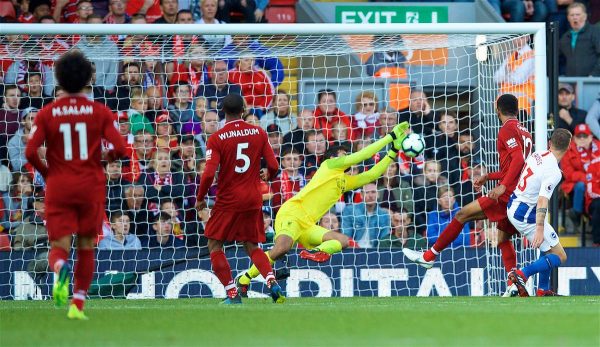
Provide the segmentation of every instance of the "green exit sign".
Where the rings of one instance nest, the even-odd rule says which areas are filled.
[[[403,23],[448,23],[448,6],[336,6],[336,23],[380,24]]]

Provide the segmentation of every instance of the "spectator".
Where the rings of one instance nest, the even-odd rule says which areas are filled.
[[[438,192],[438,188],[441,186],[447,185],[447,180],[441,173],[441,164],[437,161],[433,160],[429,160],[425,162],[423,171],[424,181],[423,185],[421,186],[414,187],[413,195],[415,203],[414,210],[415,208],[415,221],[418,225],[425,221],[425,216],[427,211],[433,211],[437,210],[438,200],[437,202]]]
[[[177,159],[173,161],[173,167],[178,171],[182,171],[186,174],[190,174],[194,177],[192,178],[193,184],[195,184],[196,169],[197,153],[196,155],[198,143],[193,135],[185,135],[180,137],[179,150]]]
[[[479,155],[479,149],[477,145],[474,141],[474,139],[470,129],[468,129],[460,133],[458,137],[458,148],[461,161],[460,165],[462,170],[461,179],[463,180],[468,177],[464,170],[469,167],[473,165],[473,158],[477,158]]]
[[[297,117],[292,111],[291,104],[290,106],[291,97],[288,93],[280,89],[278,89],[274,97],[271,110],[262,117],[260,123],[262,128],[266,129],[268,125],[274,124],[278,126],[284,136],[296,128],[297,124]]]
[[[52,99],[43,95],[42,77],[42,73],[38,71],[31,71],[26,74],[25,79],[25,83],[27,87],[27,92],[22,95],[19,106],[19,109],[23,110],[32,107],[38,109],[40,109],[47,103]]]
[[[219,119],[217,113],[212,111],[208,111],[205,115],[201,123],[202,132],[195,137],[199,142],[199,147],[201,151],[201,156],[205,158],[206,150],[206,145],[210,136],[216,132],[219,128]]]
[[[109,0],[109,14],[104,18],[104,22],[108,24],[127,24],[131,22],[131,17],[126,13],[125,8],[125,4],[123,0]]]
[[[386,171],[378,181],[378,200],[380,202],[381,207],[397,212],[404,210],[411,213],[414,211],[413,196],[413,192],[412,188],[408,182],[401,180],[398,174],[398,163],[394,162],[388,166]]]
[[[163,100],[160,88],[156,86],[148,86],[145,91],[147,106],[147,110],[145,113],[146,118],[153,123],[158,115],[164,112]]]
[[[255,0],[220,0],[219,3],[219,7],[218,11],[217,18],[228,23],[232,23],[232,19],[230,15],[231,12],[237,12],[242,13],[243,17],[243,21],[246,23],[254,23],[256,20],[255,15],[256,5]],[[234,22],[240,22],[239,20]]]
[[[154,21],[154,23],[159,24],[175,24],[177,18],[178,8],[178,0],[160,0],[160,8],[162,12],[162,16]]]
[[[45,224],[45,197],[43,189],[37,189],[34,194],[33,203],[33,211],[31,211],[24,216],[23,223],[9,231],[12,236],[12,250],[19,251],[28,250],[40,245],[46,248],[48,236]]]
[[[16,171],[20,171],[27,162],[25,155],[25,148],[35,118],[38,112],[38,109],[31,107],[21,111],[21,125],[13,137],[8,142],[8,154],[11,166]]]
[[[216,54],[221,57],[232,57],[228,61],[228,68],[233,69],[238,58],[232,58],[234,57],[238,57],[242,54],[247,54],[249,53],[256,57],[254,60],[254,64],[259,68],[267,71],[274,88],[275,89],[280,85],[285,77],[284,67],[282,63],[277,57],[273,57],[271,51],[260,43],[255,39],[251,39],[250,35],[235,35],[232,39],[232,43],[224,47],[224,48]]]
[[[169,114],[165,112],[156,118],[156,146],[159,151],[165,151],[169,153],[173,154],[179,150],[177,137],[175,134],[173,126],[169,122]]]
[[[529,35],[515,37],[510,43],[512,50],[508,52],[502,64],[494,74],[494,80],[499,86],[499,95],[507,94],[511,94],[517,97],[519,104],[519,109],[528,115],[532,115],[532,106],[535,100],[535,84],[534,80],[535,70],[535,62],[534,51],[529,45]],[[520,4],[522,6],[521,0],[513,0]],[[541,3],[543,7],[543,1],[537,1]]]
[[[137,15],[144,16],[146,21],[149,23],[153,23],[162,16],[161,3],[159,0],[128,0],[126,3],[126,13],[133,18]]]
[[[49,8],[53,7],[52,15],[56,23],[75,23],[79,17],[77,11],[78,13],[77,3],[78,5],[78,0],[55,0],[53,6],[50,6],[50,4],[47,0],[43,0],[40,2],[47,4]],[[35,12],[30,1],[30,11]]]
[[[570,26],[570,30],[561,37],[559,44],[560,53],[564,56],[566,61],[565,72],[565,76],[600,76],[600,27],[591,25],[587,23],[587,16],[585,4],[574,2],[567,9],[567,16]]]
[[[575,127],[573,140],[568,150],[560,164],[564,174],[564,181],[561,186],[563,191],[571,196],[572,208],[568,211],[568,215],[578,226],[581,215],[584,211],[584,202],[586,187],[586,168],[593,159],[600,158],[600,141],[592,137],[591,131],[587,124],[581,124]]]
[[[204,116],[208,110],[208,100],[203,96],[198,96],[193,101],[195,113],[198,118],[202,120]]]
[[[260,120],[258,116],[252,113],[247,113],[243,118],[244,121],[251,124],[256,126],[260,126]]]
[[[51,14],[51,2],[47,0],[33,0],[29,1],[22,1],[21,6],[21,10],[23,10],[23,7],[27,7],[27,11],[22,11],[18,18],[18,22],[23,23],[40,23],[42,18],[47,17]]]
[[[595,157],[586,168],[586,207],[590,216],[590,223],[592,226],[592,231],[593,247],[600,247],[600,157]]]
[[[265,243],[274,243],[275,231],[273,227],[273,221],[272,210],[271,208],[267,206],[262,206],[263,217],[264,231],[266,236],[266,240]]]
[[[145,196],[148,203],[148,210],[158,210],[160,199],[169,198],[178,206],[183,206],[183,195],[184,191],[183,176],[181,172],[172,172],[170,154],[163,151],[155,151],[150,168],[144,173],[139,176],[138,184],[144,185],[145,189]]]
[[[427,239],[429,244],[431,245],[435,243],[442,232],[458,212],[460,208],[456,202],[454,197],[454,193],[453,189],[445,186],[439,188],[438,193],[438,199],[437,208],[427,213]],[[460,235],[451,243],[450,247],[470,246],[470,228],[469,223],[466,223]]]
[[[127,112],[123,111],[116,112],[117,118],[117,127],[120,134],[123,138],[126,144],[131,145],[134,143],[134,137],[130,130],[131,126]]]
[[[577,125],[585,123],[586,115],[587,115],[586,111],[574,107],[573,103],[576,97],[574,90],[571,84],[563,83],[559,83],[559,89],[558,100],[559,110],[557,124],[555,125],[555,129],[560,128],[566,129],[573,133]]]
[[[473,181],[479,177],[483,176],[486,172],[484,165],[477,160],[470,163],[468,167],[463,167],[463,171],[465,175],[461,177],[461,181],[453,186],[454,191],[455,190],[457,199],[460,206],[466,206],[477,198],[481,196],[481,192],[476,192],[473,186]]]
[[[149,230],[149,215],[147,205],[145,198],[144,187],[139,185],[126,186],[124,193],[124,201],[122,211],[131,219],[131,232],[136,235],[141,236],[147,235]]]
[[[385,68],[405,69],[405,65],[407,62],[407,58],[402,51],[396,49],[392,50],[392,47],[398,47],[404,44],[402,37],[399,35],[395,36],[385,35],[380,35],[373,38],[373,46],[379,49],[371,55],[365,64],[367,73],[369,76],[382,77],[388,77],[379,73]],[[409,49],[409,56],[412,56],[412,51]],[[386,47],[388,47],[386,51],[380,50]]]
[[[327,212],[321,218],[319,222],[320,226],[328,230],[333,232],[342,233],[340,226],[340,222],[338,217],[336,213],[331,212]],[[355,240],[349,238],[348,243],[349,248],[359,248]]]
[[[106,91],[113,91],[117,83],[118,69],[118,64],[117,60],[119,55],[118,49],[115,43],[111,40],[109,36],[87,35],[83,35],[80,40],[74,47],[80,50],[91,61],[95,64],[96,70],[96,84],[103,87]],[[96,22],[100,19],[93,15],[89,17],[88,23],[92,21]]]
[[[590,109],[587,114],[585,121],[589,127],[596,139],[600,139],[600,98],[598,98],[592,105]]]
[[[307,171],[307,176],[311,177],[314,172],[320,164],[327,149],[327,141],[322,131],[316,130],[307,130],[305,136],[305,147],[304,166]]]
[[[0,163],[7,164],[8,157],[7,146],[8,140],[19,130],[19,112],[18,108],[21,96],[21,92],[17,86],[12,84],[6,84],[4,87],[4,101],[2,107],[0,110]]]
[[[80,23],[84,24],[87,23],[88,17],[94,13],[94,9],[91,1],[85,0],[80,0],[76,2],[76,10],[77,8],[76,14],[76,18],[73,19],[72,23]]]
[[[330,144],[342,146],[349,150],[353,147],[351,142],[349,138],[350,129],[346,125],[346,124],[341,121],[333,121],[331,132],[332,132],[333,140]]]
[[[175,61],[171,62],[166,65],[166,70],[170,86],[179,83],[187,83],[191,89],[191,96],[197,95],[201,86],[205,85],[209,81],[208,72],[208,67],[204,59],[207,53],[205,48],[198,44],[193,44],[187,48],[188,53],[184,58],[182,64]]]
[[[112,213],[110,217],[111,227],[112,233],[104,237],[98,244],[98,250],[141,250],[142,246],[139,238],[136,235],[128,233],[130,232],[131,223],[128,215],[117,211]]]
[[[107,179],[107,197],[106,208],[109,213],[120,210],[123,204],[123,200],[125,187],[132,183],[122,178],[122,161],[115,161],[106,163],[105,168],[105,172]]]
[[[409,103],[409,108],[399,111],[399,123],[406,121],[409,122],[412,132],[423,135],[426,141],[428,137],[434,134],[436,116],[427,99],[427,95],[421,90],[417,89],[411,89]]]
[[[9,193],[3,196],[3,201],[5,212],[4,217],[0,225],[4,230],[7,230],[16,227],[22,223],[24,217],[29,213],[33,198],[33,185],[32,178],[29,173],[17,171],[13,173]]]
[[[428,137],[429,141],[426,144],[426,158],[435,159],[442,165],[442,171],[447,173],[450,184],[455,184],[461,181],[461,173],[459,152],[458,145],[458,123],[455,112],[450,111],[444,111],[439,118],[438,127],[439,131],[435,137]]]
[[[306,131],[313,130],[314,120],[313,111],[307,109],[303,109],[297,119],[297,124],[293,130],[285,135],[284,136],[283,141],[284,145],[291,145],[295,147],[300,153],[304,153],[304,139],[306,136]]]
[[[274,90],[272,82],[266,72],[255,67],[253,58],[240,58],[236,64],[235,68],[229,72],[229,82],[235,84],[240,85],[243,96],[246,102],[246,107],[260,118],[266,113],[272,102]]]
[[[170,115],[170,119],[171,123],[175,128],[178,134],[182,134],[182,127],[189,122],[198,122],[201,120],[196,117],[192,106],[191,91],[190,85],[185,82],[178,82],[173,87],[174,94],[172,104],[171,102],[167,108]]]
[[[548,8],[546,4],[543,0],[524,0],[526,1],[518,0],[494,0],[490,1],[496,10],[501,9],[500,14],[505,13],[510,15],[508,21],[513,22],[523,22],[527,19],[532,22],[545,22],[546,18],[548,15]]]
[[[330,89],[321,89],[317,95],[317,107],[314,112],[314,128],[323,132],[325,136],[331,142],[333,138],[331,131],[331,127],[334,121],[340,121],[345,123],[348,128],[352,130],[351,118],[337,108],[337,97],[335,92]],[[353,134],[351,130],[349,137],[353,139]]]
[[[416,250],[427,249],[427,239],[415,231],[416,229],[409,212],[405,210],[391,212],[391,219],[392,231],[389,236],[379,241],[379,249],[394,248],[406,248]]]
[[[374,92],[370,91],[363,91],[356,96],[355,103],[356,114],[352,118],[352,126],[354,130],[355,138],[364,138],[373,136],[377,127],[379,126],[378,99]]]
[[[171,222],[173,227],[172,232],[175,237],[181,240],[184,240],[186,231],[184,229],[184,225],[182,221],[183,219],[183,215],[181,215],[177,206],[170,198],[165,198],[160,200],[160,208],[159,213],[167,213],[171,218]]]
[[[156,219],[152,226],[154,233],[150,235],[148,243],[148,248],[152,249],[163,248],[176,248],[185,247],[185,241],[175,237],[174,238],[173,231],[172,217],[167,213],[161,212]],[[170,0],[163,0],[168,1]]]
[[[390,132],[391,132],[394,126],[398,124],[398,116],[396,112],[388,108],[384,108],[379,114],[379,118],[378,122],[379,126],[376,128],[376,132],[374,134],[374,139],[377,140],[384,137]],[[387,153],[387,148],[384,148],[381,153],[384,155]]]
[[[123,110],[128,110],[130,107],[130,95],[132,88],[141,87],[141,68],[138,63],[128,62],[123,65],[122,73],[119,76],[119,80],[114,93],[114,97],[110,98],[108,104],[111,109],[120,111]]]
[[[379,206],[377,199],[377,186],[373,183],[369,183],[363,187],[363,195],[364,201],[359,203],[349,204],[344,208],[342,215],[342,229],[344,234],[354,239],[360,248],[369,248],[377,246],[376,242],[390,234],[390,218],[389,214],[386,210]]]
[[[146,99],[143,91],[141,87],[132,87],[129,97],[130,101],[130,107],[127,112],[130,125],[130,129],[131,133],[136,133],[142,130],[151,134],[155,134],[155,130],[151,123],[144,115],[146,111],[147,105]]]
[[[235,84],[229,83],[229,74],[227,64],[227,62],[223,60],[217,60],[213,62],[211,77],[211,83],[200,87],[197,95],[205,97],[208,102],[207,108],[213,110],[217,110],[220,118],[224,120],[224,114],[222,110],[222,99],[229,94],[235,94],[242,95],[241,87]]]
[[[271,203],[272,208],[277,212],[283,203],[290,199],[295,195],[306,185],[307,181],[301,168],[302,161],[301,154],[293,147],[286,147],[281,154],[281,171],[277,177],[271,182],[271,190],[274,194]]]
[[[218,0],[200,0],[201,18],[195,21],[198,24],[227,24],[217,19],[216,20],[216,16],[218,7]],[[232,43],[232,37],[229,35],[206,35],[202,35],[202,36],[209,51],[217,51],[228,45]]]
[[[93,100],[103,104],[110,108],[110,105],[107,105],[106,97],[109,96],[104,88],[104,87],[97,85],[96,80],[96,72],[95,65],[96,64],[92,63],[92,76],[90,81],[90,85],[86,87],[86,93],[89,97],[93,98]]]
[[[143,130],[140,130],[134,134],[134,141],[132,146],[128,148],[129,152],[129,162],[124,166],[123,173],[123,178],[131,182],[137,182],[141,174],[145,172],[149,166],[156,149],[156,140],[154,135]]]
[[[283,139],[280,128],[276,125],[272,124],[267,127],[266,131],[268,135],[268,140],[271,147],[277,158],[281,155],[281,147],[283,140]]]

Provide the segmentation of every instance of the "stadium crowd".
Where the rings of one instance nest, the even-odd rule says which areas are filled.
[[[479,146],[471,131],[470,117],[443,109],[434,110],[425,91],[412,89],[406,109],[386,108],[373,91],[365,90],[355,96],[352,115],[339,110],[336,90],[325,89],[318,92],[313,108],[302,109],[295,113],[291,102],[294,97],[280,87],[286,75],[282,61],[260,42],[246,35],[218,35],[157,37],[149,36],[108,36],[32,37],[25,45],[22,37],[8,35],[2,38],[0,134],[0,235],[9,240],[4,249],[28,249],[46,246],[44,215],[44,180],[25,160],[24,150],[38,110],[64,93],[53,81],[53,59],[70,48],[80,49],[94,64],[95,71],[87,96],[113,109],[115,125],[128,145],[128,159],[106,164],[107,190],[106,219],[98,243],[99,249],[133,249],[167,247],[197,247],[207,245],[203,233],[218,186],[210,187],[208,208],[196,211],[196,190],[205,166],[207,140],[225,123],[220,101],[230,93],[243,95],[247,108],[246,121],[264,128],[281,167],[279,174],[263,186],[265,232],[271,241],[274,233],[272,222],[280,206],[309,182],[328,147],[335,144],[356,151],[384,136],[399,122],[408,120],[413,131],[423,135],[427,150],[414,160],[401,154],[398,159],[376,183],[345,194],[330,212],[321,219],[321,225],[349,236],[353,247],[407,247],[420,249],[432,244],[460,207],[477,198],[470,179],[487,171],[479,161]],[[16,21],[23,23],[182,23],[222,24],[238,18],[245,22],[264,22],[265,0],[197,0],[125,1],[21,0]],[[570,85],[561,85],[559,101],[562,108],[557,126],[573,130],[576,140],[563,168],[576,173],[568,176],[562,189],[573,198],[572,218],[578,218],[587,211],[594,220],[600,220],[600,181],[599,102],[588,113],[572,108],[574,91]],[[453,246],[481,246],[485,240],[480,222],[466,226]],[[380,68],[403,65],[406,60],[400,54],[375,56],[366,68],[373,76]],[[587,70],[579,63],[572,70],[567,63],[567,74],[600,75],[600,58]],[[589,29],[597,58],[600,54],[600,35],[584,19],[580,36]],[[38,48],[39,60],[10,59],[27,46]],[[385,155],[382,151],[364,165],[351,168],[355,172],[365,171]],[[208,51],[217,52],[222,60],[200,60]],[[165,51],[175,59],[166,61],[153,58]],[[594,226],[594,244],[600,247],[600,231]],[[251,52],[254,58],[238,57],[240,50]],[[571,6],[568,11],[581,10],[581,6]],[[232,11],[243,15],[231,16]]]

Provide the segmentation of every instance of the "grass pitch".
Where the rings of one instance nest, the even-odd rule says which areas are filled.
[[[0,346],[241,346],[516,346],[600,346],[600,297],[512,298],[486,297],[395,297],[391,298],[291,298],[283,305],[276,305],[265,299],[250,299],[238,306],[222,306],[217,299],[143,300],[92,300],[87,302],[86,311],[90,321],[69,321],[66,317],[66,309],[55,309],[50,301],[5,301],[0,303]]]

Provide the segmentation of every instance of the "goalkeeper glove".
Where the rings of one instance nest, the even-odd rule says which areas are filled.
[[[393,141],[393,146],[398,152],[401,148],[402,141],[406,138],[409,127],[409,126],[408,122],[402,122],[394,127],[392,131],[388,134],[392,137]]]

